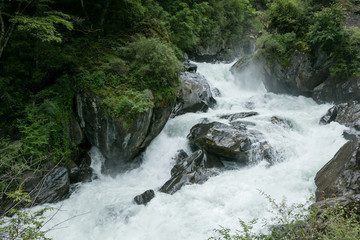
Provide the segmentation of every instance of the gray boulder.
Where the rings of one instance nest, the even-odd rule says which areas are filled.
[[[310,54],[295,51],[291,56],[290,62],[286,67],[277,62],[273,63],[267,62],[264,65],[264,74],[265,72],[264,84],[267,90],[272,92],[296,95],[312,96],[313,89],[319,85],[331,75],[329,70],[333,62],[332,58],[321,52],[318,51],[315,63],[310,55]]]
[[[190,130],[190,134],[188,136],[189,140],[199,148],[203,150],[212,158],[221,160],[234,161],[243,164],[247,164],[251,162],[250,156],[252,153],[256,153],[257,159],[264,158],[271,163],[272,148],[267,142],[263,140],[263,136],[261,132],[254,130],[248,130],[245,124],[238,126],[237,125],[233,126],[218,122],[213,122],[211,123],[201,123],[196,125]]]
[[[134,202],[138,205],[145,205],[152,200],[155,196],[155,192],[152,190],[148,190],[143,193],[135,197],[134,198]]]
[[[165,193],[172,194],[181,189],[182,186],[192,184],[199,184],[203,183],[209,179],[209,177],[216,175],[218,173],[213,169],[216,168],[223,167],[223,163],[216,158],[212,158],[207,155],[203,150],[198,150],[189,157],[182,159],[175,165],[171,171],[172,175],[170,179],[160,188],[160,191]]]
[[[179,115],[189,112],[194,112],[201,111],[206,112],[210,108],[214,106],[216,102],[212,95],[210,87],[205,77],[197,73],[185,72],[180,75],[181,87],[178,96],[179,102],[174,109],[172,115],[173,117]]]
[[[358,139],[356,139],[347,142],[335,155],[315,176],[315,183],[317,187],[316,194],[316,200],[319,201],[331,198],[337,197],[341,197],[350,198],[354,196],[360,194],[360,148]]]
[[[60,167],[50,162],[44,166],[40,172],[29,172],[23,175],[23,183],[24,191],[29,193],[32,200],[31,204],[32,206],[47,203],[54,203],[62,200],[68,197],[69,193],[70,186],[69,171],[64,167]]]
[[[126,124],[120,119],[116,119],[112,117],[107,117],[104,110],[101,99],[95,93],[80,91],[76,97],[76,110],[80,125],[84,132],[88,140],[92,145],[97,147],[106,159],[104,165],[103,172],[110,174],[114,174],[134,167],[138,164],[131,160],[141,153],[160,132],[169,118],[173,106],[171,104],[160,108],[151,108],[147,111],[139,114],[136,117],[130,124]]]

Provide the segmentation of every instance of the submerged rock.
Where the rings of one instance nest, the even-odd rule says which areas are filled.
[[[143,193],[134,197],[134,202],[139,205],[145,205],[152,200],[155,196],[155,192],[152,190],[148,190]]]
[[[173,111],[172,115],[173,117],[179,115],[189,112],[206,111],[210,108],[214,107],[216,102],[212,95],[210,87],[205,77],[197,73],[184,72],[180,75],[181,87],[179,94],[179,102]]]
[[[271,155],[268,153],[272,149],[265,140],[263,142],[263,135],[259,131],[247,129],[245,124],[240,124],[240,126],[233,126],[218,122],[214,122],[210,123],[201,123],[196,125],[190,130],[190,134],[188,136],[189,140],[200,149],[202,149],[210,156],[221,160],[234,161],[242,164],[246,164],[250,162],[250,155],[254,149],[259,158]]]
[[[293,126],[291,122],[291,121],[284,119],[279,118],[275,116],[274,116],[272,117],[271,118],[271,123],[276,124],[274,125],[278,125],[284,128],[291,129],[293,128]]]
[[[258,115],[258,113],[256,112],[241,112],[239,113],[227,114],[219,116],[220,119],[228,119],[229,121],[233,121],[237,119],[240,119],[249,117]]]
[[[181,189],[182,186],[192,184],[199,184],[203,183],[208,180],[208,178],[217,174],[217,173],[213,168],[223,167],[223,163],[216,158],[212,158],[207,155],[204,151],[198,150],[189,157],[183,159],[175,165],[171,171],[172,175],[170,179],[160,188],[160,191],[165,193],[172,194]]]

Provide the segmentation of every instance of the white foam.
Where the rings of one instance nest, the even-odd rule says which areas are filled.
[[[334,123],[324,126],[318,125],[319,118],[332,106],[316,104],[313,100],[303,97],[296,97],[267,93],[261,84],[247,74],[235,78],[229,73],[230,64],[211,64],[199,63],[198,70],[210,81],[210,85],[219,89],[222,95],[216,99],[218,103],[217,109],[211,109],[206,113],[191,113],[171,119],[160,134],[146,150],[144,163],[139,168],[114,178],[103,176],[90,183],[82,184],[69,199],[55,205],[62,208],[46,226],[50,227],[61,222],[60,229],[50,231],[46,236],[61,240],[88,240],[92,239],[113,240],[121,239],[132,240],[156,239],[161,240],[206,239],[213,234],[212,230],[220,224],[232,228],[238,228],[237,219],[249,220],[253,218],[261,218],[271,216],[266,210],[269,206],[268,201],[257,191],[260,189],[280,201],[284,195],[290,202],[305,202],[309,196],[309,192],[315,189],[313,178],[316,173],[335,153],[346,142],[341,136],[344,127]],[[172,159],[178,149],[184,149],[189,152],[186,136],[192,126],[205,117],[217,121],[219,114],[243,111],[250,111],[247,107],[249,102],[260,115],[244,119],[256,124],[254,128],[264,133],[267,141],[276,149],[279,160],[284,161],[269,168],[264,160],[255,166],[224,172],[201,185],[187,185],[173,195],[156,192],[156,196],[146,207],[133,204],[132,199],[137,195],[149,189],[157,189],[169,179],[171,167],[174,163]],[[286,129],[269,122],[272,116],[288,119],[292,124],[294,129]],[[92,155],[96,163],[100,161],[101,157],[94,148]],[[250,82],[260,84],[258,88],[246,83]],[[95,164],[96,173],[100,174],[99,164]]]

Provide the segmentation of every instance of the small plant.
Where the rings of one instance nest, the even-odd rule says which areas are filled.
[[[51,211],[51,208],[46,208],[32,213],[25,210],[19,210],[13,207],[9,212],[13,217],[2,217],[0,220],[0,236],[2,239],[11,240],[19,239],[26,240],[51,240],[45,236],[46,232],[42,228],[45,223],[42,214],[47,211]],[[26,193],[20,191],[16,191],[8,194],[8,197],[13,199],[13,201],[17,203],[22,202],[31,202],[30,196]]]
[[[335,204],[327,204],[321,209],[314,207],[307,208],[310,201],[304,204],[295,204],[288,206],[285,198],[279,204],[270,196],[261,191],[259,192],[268,199],[272,207],[270,212],[274,213],[274,217],[272,218],[270,223],[264,219],[264,226],[270,230],[270,233],[266,234],[252,232],[253,227],[258,221],[258,219],[254,219],[247,223],[239,219],[240,226],[240,230],[236,230],[233,235],[231,229],[221,226],[213,231],[219,236],[209,238],[209,240],[248,240],[252,239],[273,240],[282,239],[286,240],[291,239],[299,239],[315,240],[322,239],[331,240],[346,239],[353,240],[360,239],[360,225],[356,207],[343,206],[335,201]]]

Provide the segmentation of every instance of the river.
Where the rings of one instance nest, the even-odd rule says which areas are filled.
[[[314,177],[317,171],[328,161],[346,141],[341,137],[344,127],[336,123],[325,125],[319,125],[319,120],[331,106],[330,104],[319,105],[309,98],[275,94],[267,92],[254,72],[249,72],[235,78],[229,71],[231,64],[216,64],[198,63],[198,71],[207,78],[211,87],[219,89],[222,95],[217,97],[217,106],[205,113],[190,113],[170,119],[159,136],[155,138],[144,154],[144,161],[140,167],[113,178],[100,174],[101,155],[94,147],[91,151],[92,165],[99,178],[89,183],[79,184],[69,199],[50,206],[60,210],[46,213],[48,218],[53,217],[44,227],[53,229],[46,235],[56,240],[147,240],[151,239],[162,240],[202,240],[214,235],[213,229],[220,225],[235,229],[239,227],[238,218],[248,221],[254,218],[269,218],[273,215],[267,210],[270,206],[268,201],[259,191],[263,191],[279,202],[285,196],[288,203],[305,202],[315,190]],[[255,123],[251,128],[261,131],[276,153],[276,163],[269,167],[267,162],[261,159],[246,167],[232,166],[201,185],[187,185],[174,194],[170,195],[156,191],[156,197],[146,206],[139,206],[133,203],[133,197],[149,189],[158,190],[170,177],[171,167],[175,164],[173,157],[180,148],[190,153],[186,137],[191,127],[206,117],[211,121],[225,121],[218,118],[218,114],[242,112],[255,111],[260,114],[243,120]],[[273,116],[288,120],[293,127],[288,129],[270,122]],[[255,231],[261,230],[262,226],[257,224]]]

